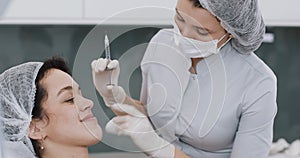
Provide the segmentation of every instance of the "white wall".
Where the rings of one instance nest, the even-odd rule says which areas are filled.
[[[10,4],[5,11],[3,16],[0,20],[0,24],[77,24],[116,24],[131,25],[138,24],[145,25],[149,24],[158,25],[171,25],[174,7],[176,4],[176,0],[10,0]],[[300,6],[300,0],[258,0],[267,25],[272,26],[300,26],[300,9],[297,8]]]
[[[77,24],[97,24],[101,23],[110,24],[132,25],[137,24],[145,25],[149,24],[158,25],[167,25],[171,24],[174,7],[176,4],[176,0],[10,0],[10,4],[5,11],[3,16],[0,20],[0,24]],[[300,6],[300,0],[258,0],[267,25],[272,26],[300,26],[300,9],[297,8]]]
[[[1,19],[0,23],[17,24],[37,24],[50,23],[48,24],[55,23],[68,23],[74,20],[78,20],[82,19],[83,0],[11,0],[5,11]]]
[[[258,0],[263,16],[267,25],[272,26],[300,26],[300,11],[299,7],[300,5],[300,0]]]
[[[48,24],[96,24],[100,23],[111,24],[125,24],[129,25],[136,24],[150,24],[159,25],[170,24],[173,16],[173,12],[176,0],[105,0],[11,0],[10,4],[5,11],[0,23],[5,24]]]

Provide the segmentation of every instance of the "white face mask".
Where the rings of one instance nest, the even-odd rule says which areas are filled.
[[[217,46],[218,42],[224,39],[226,35],[222,36],[220,40],[216,39],[211,41],[205,42],[196,40],[189,38],[183,36],[180,31],[178,26],[177,25],[175,21],[174,24],[174,34],[175,44],[181,48],[185,56],[189,58],[204,58],[209,56],[215,54],[219,53],[220,48],[221,48],[231,39],[229,38],[219,49]]]

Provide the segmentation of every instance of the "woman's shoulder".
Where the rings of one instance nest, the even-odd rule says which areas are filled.
[[[230,52],[225,55],[229,57],[226,57],[227,63],[228,63],[232,66],[230,67],[235,67],[236,71],[239,71],[240,73],[245,75],[249,77],[246,78],[253,77],[256,79],[262,79],[269,78],[275,81],[276,81],[276,77],[274,73],[270,67],[260,58],[253,52],[247,53],[241,53],[232,48]]]
[[[275,81],[276,81],[276,77],[274,73],[270,67],[260,58],[253,52],[251,52],[248,56],[242,57],[242,58],[249,67],[249,68],[253,69],[254,72],[258,73],[259,76],[263,78],[267,78],[272,79]]]
[[[277,88],[277,80],[276,76],[269,66],[253,52],[247,54],[243,54],[238,52],[231,51],[228,56],[226,61],[227,65],[226,65],[231,73],[234,79],[240,79],[239,85],[241,89],[240,91],[243,96],[243,100],[244,104],[241,104],[245,107],[252,104],[246,104],[264,96],[269,97],[265,94],[272,94],[270,95],[276,94]],[[277,105],[272,103],[275,101],[270,99],[268,105],[270,108],[274,108]]]

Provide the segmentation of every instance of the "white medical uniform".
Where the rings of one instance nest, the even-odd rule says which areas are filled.
[[[266,64],[253,53],[245,55],[236,51],[229,42],[221,49],[219,54],[210,56],[198,63],[196,67],[197,74],[191,74],[189,70],[191,66],[191,60],[185,57],[179,47],[174,44],[173,29],[163,29],[154,36],[149,44],[141,64],[143,79],[141,94],[141,100],[146,107],[150,119],[154,126],[162,137],[171,142],[178,148],[188,155],[194,158],[266,158],[269,152],[273,136],[273,122],[277,111],[276,98],[276,77]]]

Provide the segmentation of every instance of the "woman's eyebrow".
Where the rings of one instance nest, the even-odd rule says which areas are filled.
[[[210,32],[212,31],[207,28],[193,25],[195,26],[192,26],[197,29],[203,30],[209,32]],[[175,8],[176,12],[180,18],[184,19],[179,12],[177,8]]]
[[[68,91],[73,90],[73,87],[71,86],[67,86],[59,90],[59,93],[58,91],[57,96],[61,95],[61,93],[65,92],[63,91]]]
[[[175,8],[176,12],[178,15],[178,17],[179,15],[181,19],[182,18],[183,20],[183,18],[179,12],[177,8]]]

